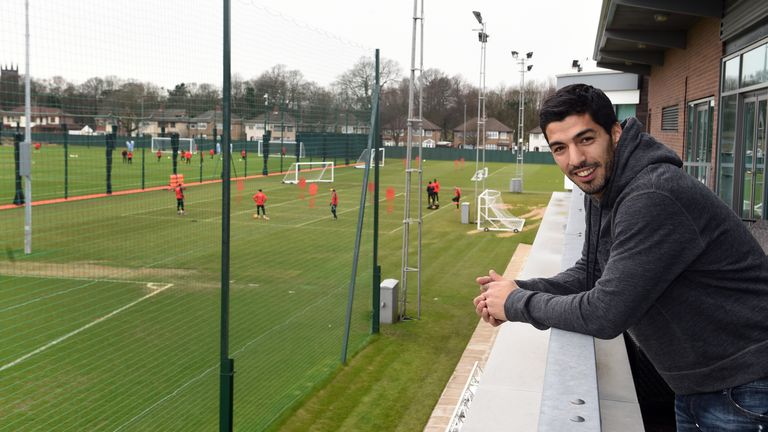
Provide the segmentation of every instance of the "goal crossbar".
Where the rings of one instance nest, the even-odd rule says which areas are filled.
[[[366,148],[362,152],[360,156],[357,160],[355,164],[355,168],[365,168],[367,162],[369,161],[371,166],[375,165],[374,164],[374,157],[375,153]],[[379,152],[379,166],[385,166],[385,148],[378,148]]]
[[[152,137],[151,142],[151,150],[153,153],[158,151],[158,150],[164,153],[172,153],[171,141],[171,137]],[[193,153],[197,152],[197,147],[194,138],[179,138],[179,151],[189,151]]]
[[[291,164],[282,181],[284,183],[290,183],[294,184],[298,183],[302,178],[307,182],[334,182],[334,164],[331,160],[326,162],[296,162]]]

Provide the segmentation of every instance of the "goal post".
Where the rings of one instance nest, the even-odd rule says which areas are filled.
[[[362,152],[360,156],[357,160],[355,164],[355,168],[365,168],[366,163],[369,159],[372,167],[374,163],[374,157],[375,153],[366,148]],[[385,148],[381,147],[383,148],[379,148],[379,166],[385,166]]]
[[[287,142],[281,143],[278,141],[270,141],[270,150],[269,152],[270,156],[280,156],[282,153],[282,148],[285,147],[285,157],[289,157],[296,158],[296,146],[299,145],[299,158],[306,158],[305,148],[303,142]],[[258,156],[264,156],[263,147],[263,141],[259,140],[257,143]]]
[[[516,216],[512,214],[507,210],[508,206],[503,202],[500,191],[486,189],[477,197],[477,206],[478,210],[477,217],[477,229],[487,231],[511,231],[516,233],[522,231],[523,227],[525,223],[525,219]]]
[[[285,183],[297,184],[302,178],[309,182],[334,182],[334,164],[331,160],[326,162],[293,162],[281,182]]]
[[[171,137],[152,137],[151,142],[151,150],[153,153],[158,151],[158,150],[164,153],[168,153],[172,152],[171,141]],[[192,153],[197,153],[197,147],[194,138],[179,138],[179,151],[189,151]]]

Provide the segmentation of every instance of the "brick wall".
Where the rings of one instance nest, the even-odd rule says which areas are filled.
[[[649,132],[656,138],[676,151],[684,159],[685,133],[688,129],[687,120],[687,102],[714,96],[715,103],[712,146],[713,166],[717,139],[717,117],[719,89],[720,59],[722,55],[722,44],[720,40],[720,21],[716,19],[703,19],[690,29],[687,35],[687,49],[667,49],[663,66],[653,66],[648,86]],[[662,108],[676,104],[679,110],[678,127],[677,131],[661,131],[661,118]]]

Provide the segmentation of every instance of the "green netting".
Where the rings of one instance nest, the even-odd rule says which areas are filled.
[[[31,5],[31,192],[22,199],[32,202],[31,254],[25,254],[25,208],[13,202],[26,181],[17,182],[15,144],[25,132],[24,79],[25,68],[24,1],[12,0],[0,4],[1,76],[0,85],[0,229],[0,431],[80,431],[215,430],[219,421],[219,373],[222,219],[223,123],[221,5],[215,2],[144,2],[126,6],[85,0]],[[339,368],[360,194],[363,189],[362,172],[351,167],[368,141],[371,94],[352,98],[338,79],[374,52],[247,2],[233,2],[231,177],[230,356],[235,359],[235,422],[237,430],[263,430],[294,407]],[[371,333],[371,219],[365,221],[350,341],[350,356],[364,347]],[[281,184],[282,174],[295,161],[334,161],[335,181],[331,184]],[[260,188],[267,194],[267,219],[255,219],[254,193]],[[331,219],[329,187],[337,189],[341,201],[338,221]],[[183,212],[173,186],[183,181]],[[386,229],[396,229],[400,222],[393,212]],[[393,168],[387,183],[403,181]]]

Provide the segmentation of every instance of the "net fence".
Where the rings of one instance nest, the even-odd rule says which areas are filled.
[[[0,262],[0,431],[77,431],[214,430],[219,420],[219,349],[223,152],[232,152],[230,354],[235,360],[235,417],[238,430],[264,430],[277,422],[339,367],[354,240],[363,176],[353,165],[367,144],[370,127],[370,97],[352,72],[373,68],[372,50],[248,0],[232,2],[232,42],[231,147],[223,143],[222,86],[222,2],[198,0],[136,1],[128,5],[90,0],[29,3],[31,116],[25,112],[25,1],[7,0],[0,3],[1,76],[0,87],[0,234],[3,251]],[[351,325],[350,353],[361,350],[371,333],[371,263],[361,259]],[[334,162],[334,184],[281,183],[286,171],[295,162]],[[28,120],[31,127],[31,196],[18,169],[19,149]],[[25,253],[25,202],[32,202],[31,253]],[[371,221],[366,219],[360,257],[371,257]],[[267,195],[263,207],[269,219],[255,219],[257,190]],[[338,221],[329,213],[330,186],[339,193]],[[401,182],[400,172],[392,171],[389,183]],[[396,211],[388,229],[397,229]]]

